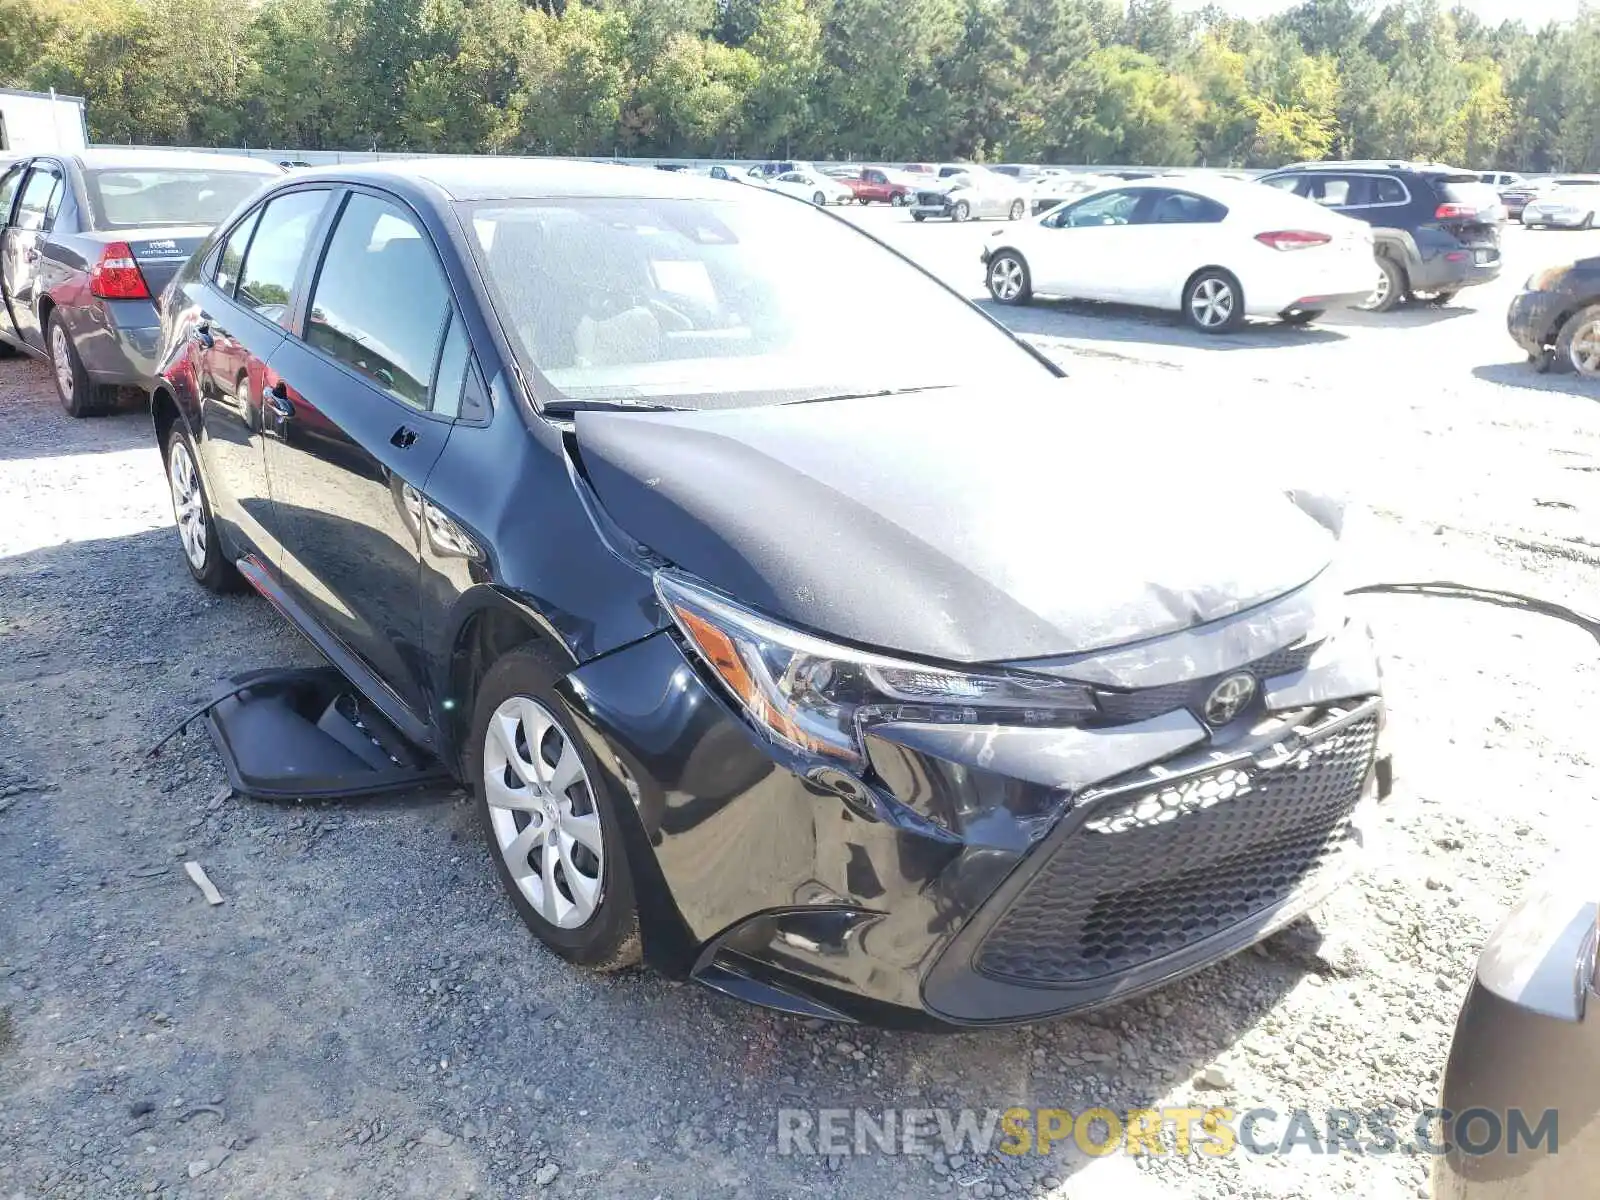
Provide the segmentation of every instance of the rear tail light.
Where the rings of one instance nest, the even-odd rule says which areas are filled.
[[[115,242],[106,245],[99,260],[92,266],[90,273],[90,290],[92,295],[106,299],[150,299],[150,292],[128,243]]]
[[[1440,220],[1461,219],[1472,219],[1478,215],[1478,209],[1473,205],[1458,203],[1444,203],[1436,207],[1435,218]]]
[[[1280,230],[1260,233],[1255,236],[1255,240],[1276,250],[1282,251],[1297,250],[1328,244],[1332,239],[1330,235],[1322,232],[1303,230]]]

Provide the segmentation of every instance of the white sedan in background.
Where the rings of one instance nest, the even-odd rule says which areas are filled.
[[[767,186],[772,190],[807,200],[816,205],[852,203],[854,199],[854,189],[819,171],[797,171],[780,174],[768,180]]]
[[[1021,304],[1039,293],[1176,310],[1203,333],[1237,330],[1247,316],[1273,316],[1292,324],[1305,324],[1332,307],[1352,306],[1371,295],[1374,266],[1372,227],[1309,201],[1251,181],[1187,178],[1129,181],[1063,205],[1040,217],[998,231],[982,254],[990,293],[1000,303]]]
[[[1542,186],[1539,194],[1528,202],[1522,211],[1521,219],[1526,228],[1553,227],[1588,229],[1600,223],[1600,175],[1558,176]]]

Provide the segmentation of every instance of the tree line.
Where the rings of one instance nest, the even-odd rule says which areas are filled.
[[[1310,0],[1261,22],[1235,18],[1214,6],[1186,15],[1167,0],[256,0],[0,0],[0,84],[86,96],[91,137],[102,142],[365,150],[577,154],[1258,166],[1329,157],[1409,157],[1534,171],[1600,169],[1600,14],[1584,5],[1574,18],[1533,31],[1514,21],[1491,27],[1463,8],[1444,9],[1434,0]]]

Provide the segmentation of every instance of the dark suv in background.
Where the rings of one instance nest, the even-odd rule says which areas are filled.
[[[1460,289],[1495,279],[1501,270],[1500,229],[1506,213],[1494,188],[1481,182],[1477,174],[1440,165],[1397,162],[1322,162],[1291,165],[1262,177],[1259,182],[1290,191],[1373,225],[1379,271],[1372,297],[1361,308],[1385,312],[1403,299],[1425,296],[1436,304],[1448,303]]]

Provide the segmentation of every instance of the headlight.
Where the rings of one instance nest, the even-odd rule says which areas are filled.
[[[1553,267],[1537,272],[1529,277],[1525,285],[1525,290],[1532,291],[1544,291],[1551,290],[1569,273],[1570,267]]]
[[[1000,671],[968,672],[894,659],[832,643],[782,625],[732,602],[677,572],[663,570],[655,575],[658,597],[691,647],[734,696],[761,732],[780,745],[809,754],[820,755],[859,769],[864,763],[863,730],[881,721],[1068,725],[1098,712],[1089,687],[1047,677]]]

